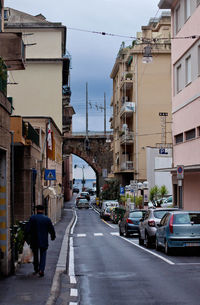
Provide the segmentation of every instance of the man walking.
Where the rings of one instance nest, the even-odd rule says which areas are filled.
[[[26,229],[26,236],[30,244],[30,246],[33,252],[33,256],[34,274],[40,273],[39,274],[39,276],[42,277],[44,276],[45,265],[46,263],[46,257],[48,246],[48,234],[50,234],[51,238],[51,240],[55,240],[56,236],[54,228],[50,218],[49,218],[43,214],[44,210],[44,206],[40,205],[38,205],[37,207],[36,205],[37,214],[31,216]],[[40,255],[40,260],[39,257],[39,253]]]

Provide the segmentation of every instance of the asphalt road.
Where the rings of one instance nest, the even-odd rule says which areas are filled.
[[[71,246],[71,251],[73,250],[73,258],[69,262],[74,272],[77,283],[77,292],[80,305],[147,305],[200,305],[200,251],[195,253],[187,252],[180,252],[176,255],[168,256],[153,249],[147,249],[138,245],[138,239],[134,237],[127,238],[118,236],[118,226],[101,220],[98,214],[93,209],[83,210],[76,210],[77,216],[77,221],[72,231],[71,237],[73,242]]]

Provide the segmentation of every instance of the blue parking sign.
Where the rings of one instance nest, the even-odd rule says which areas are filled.
[[[125,188],[124,187],[120,187],[120,195],[124,195],[125,193]]]

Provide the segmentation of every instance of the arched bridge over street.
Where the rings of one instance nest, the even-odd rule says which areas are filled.
[[[101,132],[89,132],[88,135],[85,133],[81,133],[76,132],[69,134],[65,134],[63,140],[63,160],[67,155],[73,154],[81,158],[89,164],[96,173],[97,185],[97,191],[100,185],[102,185],[106,171],[110,173],[113,160],[113,155],[111,149],[112,133],[110,132],[105,133]]]

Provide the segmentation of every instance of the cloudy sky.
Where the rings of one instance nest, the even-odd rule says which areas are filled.
[[[4,0],[6,6],[28,13],[32,15],[43,14],[48,21],[56,22],[60,22],[68,28],[67,33],[67,50],[70,54],[72,59],[71,64],[71,83],[72,97],[71,102],[77,114],[73,116],[73,131],[85,131],[85,94],[86,82],[88,83],[89,115],[89,130],[95,130],[102,131],[104,127],[104,113],[102,109],[105,91],[106,95],[107,131],[109,128],[109,118],[112,114],[110,106],[110,101],[112,94],[112,82],[109,77],[122,41],[129,45],[132,41],[131,37],[135,37],[137,32],[141,30],[141,26],[147,25],[151,17],[159,17],[161,13],[158,9],[158,4],[159,0],[102,0],[59,0],[55,1],[51,0]],[[99,35],[94,32],[103,32],[116,35]]]

